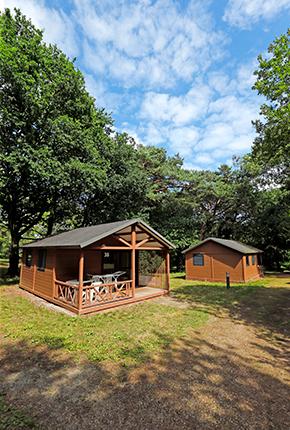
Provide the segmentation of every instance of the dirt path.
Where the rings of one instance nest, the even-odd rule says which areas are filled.
[[[284,341],[274,345],[259,335],[259,331],[249,325],[227,318],[219,318],[212,316],[209,323],[155,356],[147,364],[132,370],[116,367],[85,363],[75,364],[69,357],[59,352],[1,340],[0,389],[13,404],[33,416],[43,429],[87,429],[224,429],[290,430],[290,404],[289,345]]]

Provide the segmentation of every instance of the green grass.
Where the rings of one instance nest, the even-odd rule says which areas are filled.
[[[230,307],[242,302],[249,300],[258,292],[260,292],[262,288],[274,288],[285,287],[290,280],[290,278],[267,277],[254,281],[248,282],[245,284],[232,283],[230,289],[226,289],[225,283],[217,282],[193,281],[184,279],[184,273],[176,273],[171,276],[171,295],[176,298],[205,305],[210,308]]]
[[[206,312],[196,309],[181,309],[176,307],[160,305],[150,302],[115,311],[87,317],[72,317],[47,310],[45,308],[36,306],[25,298],[8,293],[13,287],[1,287],[0,292],[0,324],[5,337],[16,340],[26,341],[31,344],[46,345],[51,348],[59,348],[72,353],[75,358],[83,356],[93,361],[103,361],[110,360],[125,365],[130,365],[142,362],[151,354],[170,343],[175,339],[186,335],[190,329],[198,327],[207,321],[208,316]]]
[[[253,294],[257,289],[265,286],[267,282],[264,279],[251,282],[244,284],[232,284],[229,290],[225,288],[225,283],[214,283],[203,281],[193,281],[184,279],[184,273],[176,273],[171,276],[171,295],[177,299],[202,304],[210,308],[217,308],[233,306],[242,300]]]
[[[12,406],[7,404],[4,399],[4,398],[0,393],[0,430],[20,430],[35,429],[37,428],[34,422],[31,418],[24,414],[20,411]]]

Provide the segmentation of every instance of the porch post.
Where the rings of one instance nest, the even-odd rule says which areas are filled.
[[[131,262],[132,282],[132,296],[133,298],[135,297],[135,293],[136,275],[136,227],[134,226],[132,226],[131,237],[131,244],[132,248],[131,255]]]
[[[166,284],[167,290],[169,293],[170,287],[170,254],[168,249],[166,252],[166,257],[165,255],[166,261],[165,260],[166,269]]]
[[[79,265],[79,286],[78,305],[78,309],[80,313],[82,306],[83,285],[83,280],[84,262],[84,252],[82,251],[80,252]]]

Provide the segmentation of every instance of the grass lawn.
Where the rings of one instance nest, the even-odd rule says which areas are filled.
[[[214,309],[230,308],[247,300],[252,300],[257,292],[261,292],[265,288],[269,288],[273,289],[281,287],[284,288],[286,283],[290,281],[290,274],[288,278],[267,276],[264,278],[257,280],[248,282],[244,284],[231,283],[231,288],[226,290],[225,283],[184,280],[184,273],[176,273],[171,275],[171,295],[180,300],[184,300],[197,303],[204,306],[209,310]],[[267,293],[271,293],[269,289]]]
[[[188,331],[205,323],[208,318],[207,312],[199,309],[181,309],[177,307],[160,305],[152,302],[146,302],[139,305],[125,308],[121,310],[84,317],[72,317],[47,310],[45,308],[36,306],[25,298],[12,294],[14,287],[8,287],[0,288],[0,323],[4,336],[16,340],[27,341],[33,344],[46,345],[52,348],[61,348],[72,353],[77,358],[84,356],[93,361],[103,361],[110,360],[125,365],[136,364],[145,360],[150,354],[167,345],[177,338],[186,335]]]

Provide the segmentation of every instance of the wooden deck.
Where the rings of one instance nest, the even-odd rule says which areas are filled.
[[[135,291],[135,298],[142,298],[153,295],[155,296],[156,294],[161,295],[165,294],[164,293],[164,289],[151,287],[137,287]]]
[[[80,313],[81,314],[100,312],[104,310],[112,309],[116,307],[124,306],[130,304],[132,304],[152,299],[168,294],[168,290],[163,289],[159,288],[147,287],[140,287],[135,289],[135,297],[127,297],[116,300],[88,308],[83,308]]]

